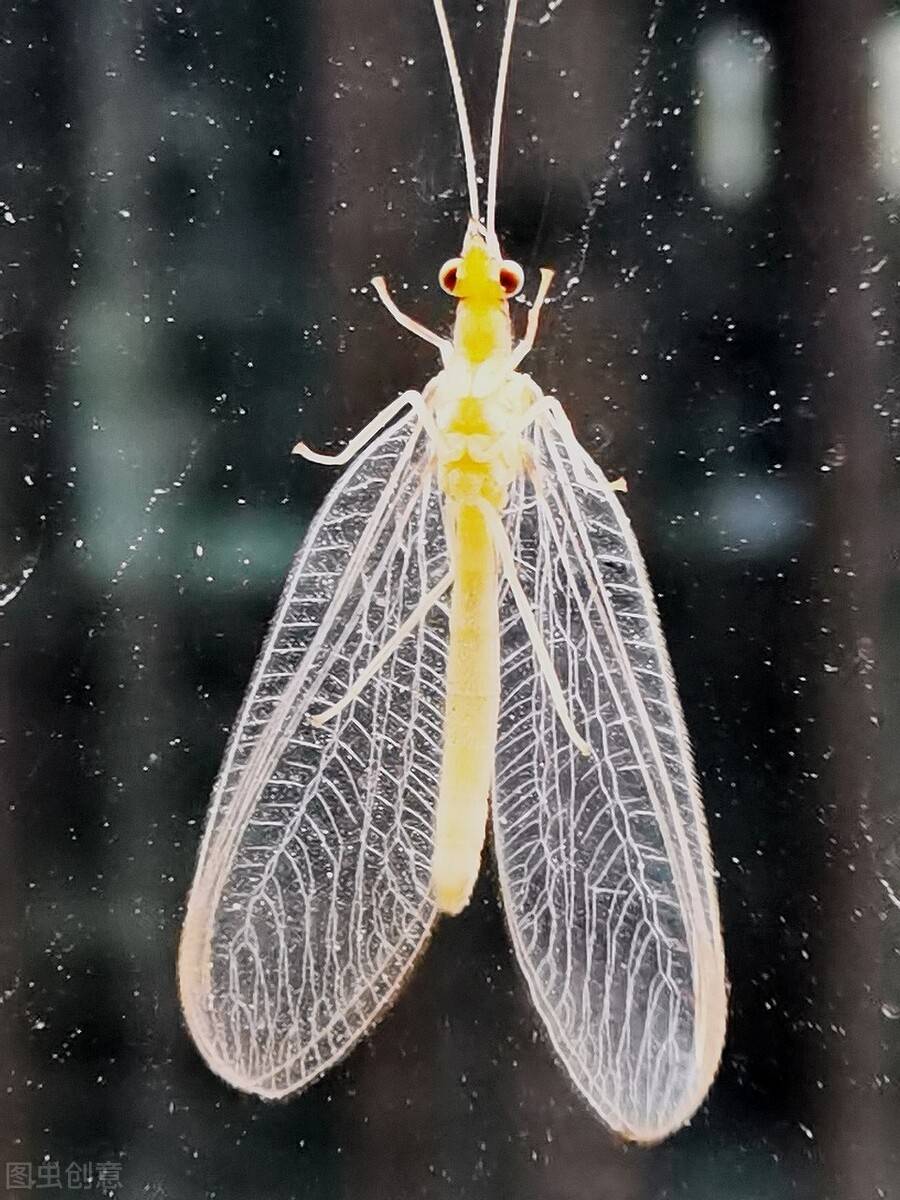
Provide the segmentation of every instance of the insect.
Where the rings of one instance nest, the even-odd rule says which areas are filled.
[[[494,105],[485,218],[481,214],[475,160],[461,80],[442,0],[433,0],[461,127],[470,208],[461,254],[442,266],[439,283],[457,303],[452,340],[430,331],[397,309],[381,277],[372,284],[399,324],[437,347],[442,369],[422,390],[402,393],[332,458],[297,447],[312,462],[352,463],[327,497],[299,549],[232,735],[214,793],[187,908],[179,961],[181,999],[188,1026],[208,1065],[233,1086],[269,1098],[300,1091],[348,1052],[393,1002],[439,915],[465,907],[479,871],[489,812],[503,901],[516,956],[553,1047],[571,1079],[603,1121],[626,1138],[658,1141],[689,1119],[709,1087],[721,1053],[726,1013],[724,962],[709,844],[686,731],[641,554],[615,490],[576,439],[561,405],[519,369],[533,345],[553,273],[543,269],[522,339],[514,343],[508,302],[524,284],[522,268],[502,256],[495,228],[501,122],[518,0],[508,2]]]

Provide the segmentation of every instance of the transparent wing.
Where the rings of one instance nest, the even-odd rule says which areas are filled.
[[[726,1005],[723,954],[706,827],[687,737],[647,577],[630,525],[612,489],[560,415],[535,427],[535,485],[523,475],[511,495],[506,521],[521,578],[558,672],[571,711],[592,747],[589,758],[578,754],[560,725],[510,596],[503,598],[501,711],[493,811],[497,855],[505,905],[517,956],[551,1040],[572,1078],[605,1122],[628,1138],[659,1140],[687,1120],[705,1095],[716,1070],[723,1040]]]
[[[298,552],[231,739],[216,786],[190,897],[181,946],[179,971],[183,1008],[194,1039],[212,1069],[239,1088],[274,1097],[299,1089],[344,1054],[387,1006],[426,938],[435,914],[428,893],[432,853],[432,823],[438,775],[447,637],[444,612],[436,607],[353,702],[324,728],[313,728],[303,717],[339,699],[448,567],[438,494],[430,473],[428,438],[407,419],[378,438],[350,467],[330,493]]]

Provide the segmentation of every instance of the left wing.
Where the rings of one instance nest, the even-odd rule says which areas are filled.
[[[427,434],[409,417],[374,440],[335,484],[300,547],[232,735],[216,786],[186,914],[178,965],[182,1005],[195,1042],[211,1068],[235,1086],[270,1098],[303,1088],[345,1054],[391,1004],[427,937],[436,915],[429,890],[446,653],[446,619],[436,607],[337,717],[319,729],[305,718],[342,698],[448,568],[439,495],[430,466],[432,451]]]
[[[722,1047],[726,1010],[724,962],[708,838],[690,748],[647,575],[630,524],[607,480],[577,442],[560,408],[534,428],[534,470],[513,487],[505,519],[520,578],[559,676],[570,712],[592,747],[589,758],[580,755],[562,728],[521,621],[507,592],[502,609],[501,709],[493,806],[495,841],[505,906],[517,956],[551,1040],[574,1081],[605,1122],[627,1138],[657,1141],[689,1119],[712,1082]]]

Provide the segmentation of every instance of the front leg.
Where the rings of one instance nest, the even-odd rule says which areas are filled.
[[[378,276],[371,280],[372,285],[381,301],[391,315],[402,327],[438,349],[444,366],[448,365],[453,349],[453,345],[451,341],[435,333],[419,322],[402,312],[396,304],[390,294],[384,277]]]
[[[528,315],[525,335],[518,344],[512,354],[511,364],[514,369],[518,367],[533,347],[537,334],[541,309],[546,299],[554,274],[552,270],[542,267],[540,272],[541,278],[538,290]]]

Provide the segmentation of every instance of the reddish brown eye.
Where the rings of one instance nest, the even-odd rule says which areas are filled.
[[[458,276],[458,270],[460,263],[460,259],[456,258],[447,261],[442,267],[439,273],[439,283],[443,290],[449,294],[453,295],[457,286]]]
[[[501,266],[499,278],[500,284],[505,296],[510,298],[516,295],[521,289],[524,283],[524,273],[522,267],[517,263],[511,260],[504,260]]]

